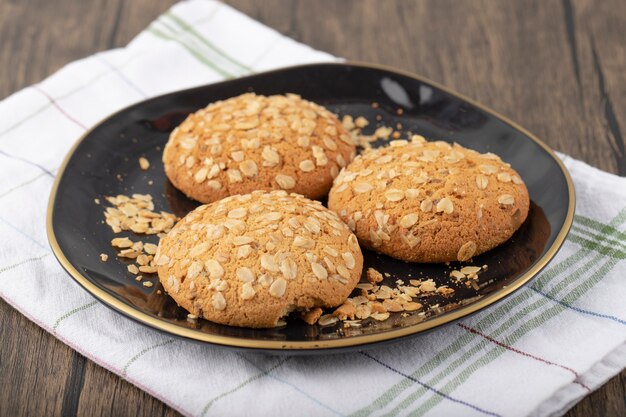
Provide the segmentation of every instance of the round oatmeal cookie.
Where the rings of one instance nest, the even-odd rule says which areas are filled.
[[[334,307],[343,303],[359,281],[363,264],[363,258],[356,237],[336,214],[319,203],[297,194],[282,191],[256,191],[251,194],[232,196],[211,204],[200,206],[182,219],[160,242],[155,257],[159,278],[168,294],[181,306],[193,314],[221,324],[246,327],[274,327],[280,323],[280,319],[294,310],[305,311],[314,307]]]
[[[356,158],[335,180],[329,196],[328,207],[338,213],[355,233],[363,246],[405,261],[428,263],[454,261],[466,261],[507,241],[526,219],[529,208],[528,192],[518,173],[493,153],[482,154],[456,144],[452,145],[445,142],[427,142],[423,137],[416,135],[410,140],[393,140],[388,147],[369,150]]]
[[[244,194],[257,190],[282,189],[304,195],[310,198],[320,198],[326,196],[339,170],[355,157],[355,147],[352,138],[335,115],[323,107],[301,98],[295,94],[264,96],[249,93],[222,101],[215,102],[188,116],[186,120],[172,132],[164,150],[163,159],[166,175],[175,186],[188,196],[203,203],[213,202],[230,195]]]

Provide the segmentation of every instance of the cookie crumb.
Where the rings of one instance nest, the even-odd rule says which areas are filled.
[[[351,131],[355,128],[355,125],[353,117],[350,115],[344,115],[341,121],[342,124],[346,130]]]
[[[365,127],[369,124],[368,120],[362,116],[358,116],[354,121],[354,124],[356,127],[361,129]]]
[[[144,287],[148,287],[148,288],[153,286],[153,283],[149,281],[144,281],[143,284]]]
[[[108,255],[104,253],[102,253],[98,256],[100,256],[100,260],[103,262],[106,262],[108,259]]]
[[[436,293],[446,296],[450,295],[454,293],[454,291],[453,289],[446,286],[441,286],[437,288]]]
[[[487,265],[483,265],[482,267],[478,266],[465,266],[458,270],[452,270],[450,273],[450,277],[454,279],[454,281],[458,283],[465,282],[466,286],[470,286],[474,287],[474,285],[466,281],[474,280],[478,280],[478,274],[483,271],[487,269]]]
[[[150,166],[150,162],[144,157],[140,157],[139,160],[139,164],[141,169],[145,171],[146,170],[148,170]]]
[[[333,312],[333,315],[342,320],[350,319],[353,320],[356,312],[354,304],[349,300],[345,302]]]
[[[394,130],[390,127],[382,126],[378,128],[375,131],[373,136],[380,139],[387,140],[392,135],[393,131]]]
[[[387,320],[390,316],[390,313],[388,312],[383,313],[381,312],[375,312],[377,313],[372,313],[370,317],[378,321],[383,321]]]
[[[106,222],[116,234],[124,230],[130,230],[136,233],[157,234],[160,239],[163,235],[162,231],[169,231],[178,219],[172,214],[161,212],[154,212],[154,206],[150,195],[135,194],[131,197],[121,195],[105,198],[115,207],[108,207],[105,212]],[[135,281],[142,282],[143,276],[139,273],[148,274],[153,274],[157,272],[157,266],[154,258],[158,248],[157,244],[133,241],[127,237],[119,237],[111,240],[111,246],[117,250],[117,257],[135,261],[127,265],[127,269],[130,274],[136,275]],[[104,263],[109,255],[101,254],[100,258]],[[149,287],[153,285],[152,283],[142,285]]]
[[[378,283],[382,281],[383,277],[381,273],[375,269],[373,268],[368,268],[367,273],[367,280],[372,284]]]
[[[310,325],[314,325],[319,319],[322,315],[323,314],[323,310],[319,307],[315,307],[306,312],[301,315],[302,320],[306,322],[306,323]]]
[[[134,194],[131,196],[122,195],[106,197],[106,200],[114,207],[107,207],[104,213],[105,217],[105,222],[110,226],[114,233],[119,233],[124,230],[129,230],[138,234],[157,234],[163,232],[168,233],[178,219],[174,214],[168,213],[161,211],[158,212],[154,211],[154,203],[151,195],[147,194]]]

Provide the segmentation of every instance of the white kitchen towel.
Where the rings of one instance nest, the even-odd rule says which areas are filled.
[[[45,221],[47,198],[56,172],[66,152],[87,128],[116,110],[147,97],[286,65],[336,59],[285,37],[221,3],[210,1],[190,1],[178,4],[154,22],[126,47],[98,54],[70,64],[42,82],[14,94],[0,103],[0,296],[19,311],[74,349],[188,416],[264,415],[281,416],[308,415],[372,416],[391,415],[496,416],[559,415],[626,366],[626,180],[598,170],[571,158],[563,157],[576,185],[577,201],[575,223],[564,247],[539,277],[507,299],[474,316],[421,337],[358,353],[309,357],[281,357],[233,352],[217,347],[175,339],[131,321],[97,302],[63,271],[52,254],[46,238]]]

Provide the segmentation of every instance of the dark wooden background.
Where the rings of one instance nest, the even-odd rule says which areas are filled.
[[[523,125],[554,148],[610,172],[626,175],[626,2],[622,0],[483,0],[428,0],[420,1],[398,0],[307,0],[228,0],[237,9],[295,39],[338,56],[390,65],[429,77],[483,103]],[[0,415],[72,415],[95,416],[105,415],[178,416],[175,411],[111,373],[79,355],[0,300]],[[172,4],[173,0],[0,0],[0,98],[38,81],[72,60],[103,50],[123,46]],[[626,416],[626,370],[574,407],[566,416]]]

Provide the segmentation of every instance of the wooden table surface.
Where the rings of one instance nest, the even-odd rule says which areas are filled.
[[[324,1],[266,0],[228,0],[234,7],[288,36],[317,48],[350,59],[382,63],[426,76],[479,101],[523,125],[554,148],[610,172],[626,175],[626,2],[622,0],[534,0],[514,1],[400,0]],[[177,412],[106,370],[89,361],[35,325],[4,302],[0,300],[0,415],[95,415],[174,416]],[[53,0],[0,0],[0,98],[42,79],[70,61],[125,44],[172,4],[173,0]],[[576,405],[566,416],[626,416],[626,370]]]

